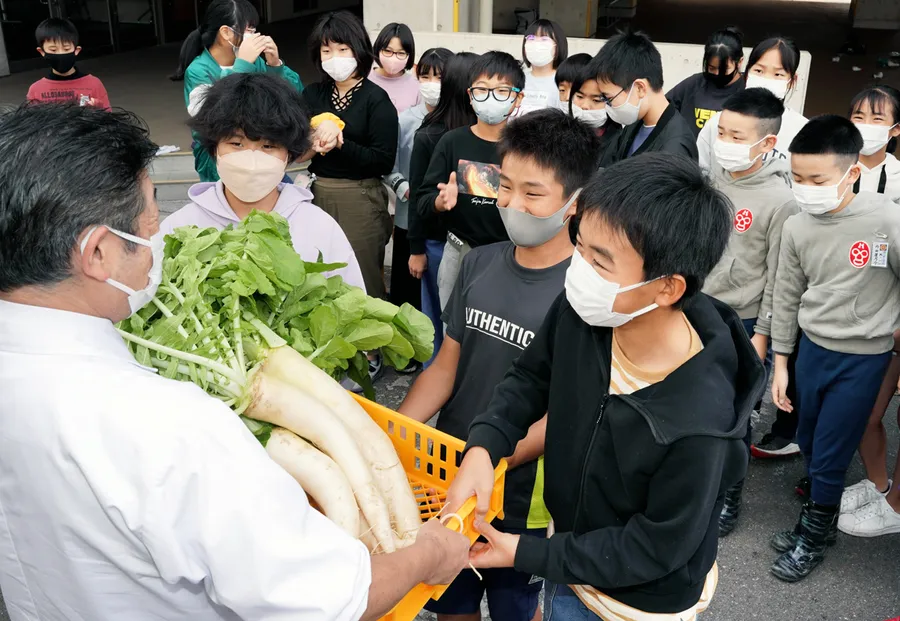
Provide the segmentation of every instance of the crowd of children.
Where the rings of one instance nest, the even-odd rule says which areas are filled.
[[[701,71],[665,92],[662,59],[652,40],[640,33],[618,34],[591,55],[569,55],[565,32],[553,21],[537,20],[524,36],[521,59],[497,50],[480,55],[432,47],[417,57],[413,34],[405,24],[389,23],[372,44],[360,19],[344,11],[322,16],[308,44],[319,79],[306,87],[280,58],[274,40],[256,32],[258,16],[247,0],[213,0],[199,29],[185,41],[176,77],[183,78],[200,184],[191,188],[189,204],[162,223],[164,232],[188,224],[223,227],[258,209],[287,217],[298,254],[348,265],[337,273],[369,294],[420,307],[435,323],[435,355],[414,382],[399,411],[469,442],[447,502],[451,509],[474,494],[482,512],[499,458],[509,460],[503,522],[478,525],[485,539],[472,550],[483,580],[466,570],[431,608],[442,621],[478,620],[484,595],[495,620],[539,620],[538,593],[545,587],[545,614],[555,619],[685,621],[706,609],[719,581],[716,542],[737,526],[748,460],[802,454],[808,475],[796,485],[804,503],[794,526],[773,536],[773,574],[786,582],[804,579],[821,561],[838,532],[869,537],[900,532],[900,461],[888,472],[884,416],[900,379],[900,164],[892,154],[900,133],[900,91],[884,85],[869,87],[852,100],[848,116],[823,115],[808,121],[788,105],[799,75],[800,51],[790,39],[774,36],[755,45],[745,64],[741,31],[727,27],[708,38]],[[110,106],[100,82],[74,68],[79,36],[70,23],[50,19],[37,30],[38,45],[52,72],[30,89],[28,99]],[[751,436],[751,411],[760,409],[767,380],[779,415],[772,429]],[[289,183],[288,164],[309,160],[310,189]],[[869,478],[845,489],[845,475],[858,450]],[[394,239],[390,287],[383,274],[385,245]],[[372,353],[369,373],[376,378],[381,361]]]

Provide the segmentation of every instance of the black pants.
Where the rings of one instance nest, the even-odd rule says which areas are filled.
[[[421,281],[410,274],[408,265],[410,256],[410,250],[407,235],[407,230],[394,226],[393,231],[393,246],[389,298],[392,303],[399,306],[407,302],[421,311]]]

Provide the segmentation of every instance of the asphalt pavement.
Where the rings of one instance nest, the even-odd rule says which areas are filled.
[[[883,621],[900,615],[900,534],[873,539],[859,539],[840,534],[837,545],[829,549],[826,559],[806,580],[794,585],[782,583],[769,574],[769,567],[777,554],[769,548],[768,541],[773,532],[793,526],[801,505],[793,491],[793,483],[803,475],[802,459],[792,459],[784,461],[752,461],[745,490],[743,512],[735,532],[720,542],[718,561],[720,569],[719,586],[708,611],[699,617],[701,621]],[[389,370],[377,384],[379,402],[394,408],[402,401],[412,380],[410,376],[400,376]],[[889,453],[893,460],[900,437],[893,415],[900,401],[895,399],[886,418],[890,442]],[[758,430],[766,429],[775,414],[769,402],[764,409],[761,422],[755,421]],[[865,476],[861,464],[856,459],[847,479],[849,485]],[[0,621],[10,620],[0,600]],[[434,616],[424,613],[416,621],[434,621]]]

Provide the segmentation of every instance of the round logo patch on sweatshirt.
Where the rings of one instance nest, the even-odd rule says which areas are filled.
[[[751,228],[753,221],[753,213],[748,209],[744,208],[737,211],[734,218],[734,229],[739,233],[745,232]]]
[[[849,259],[852,266],[859,269],[865,267],[869,262],[871,255],[870,245],[864,241],[857,241],[850,247]]]

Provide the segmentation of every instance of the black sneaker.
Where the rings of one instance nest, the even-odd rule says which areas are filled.
[[[719,537],[725,537],[733,531],[740,513],[742,498],[743,481],[741,481],[726,492],[724,505],[718,521],[718,525]]]
[[[811,494],[811,481],[809,477],[803,477],[796,483],[795,488],[795,493],[801,498],[805,500],[809,499]]]
[[[783,438],[767,432],[758,443],[751,445],[751,453],[755,458],[762,459],[783,458],[801,454],[798,444],[790,439]]]

